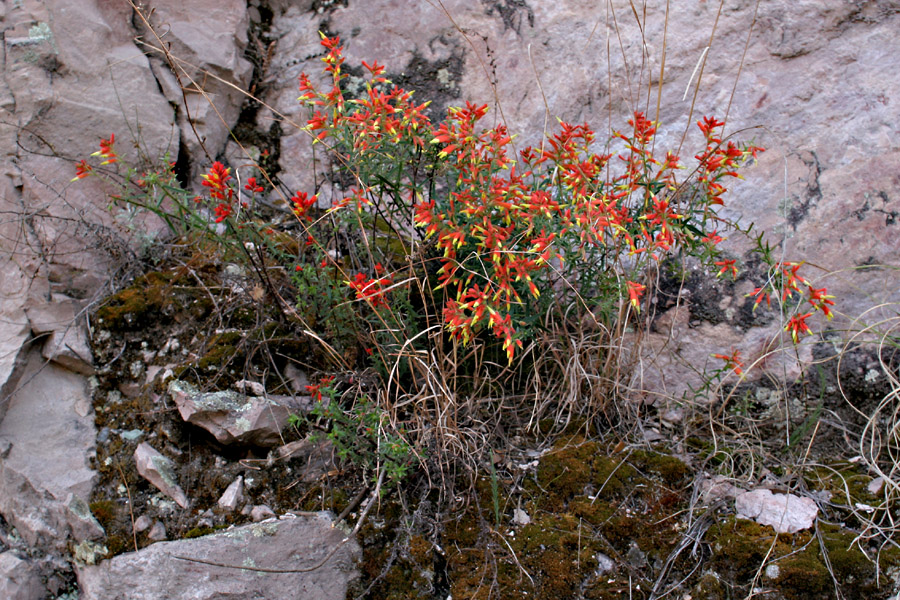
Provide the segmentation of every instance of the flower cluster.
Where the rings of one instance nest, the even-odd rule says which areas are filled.
[[[386,289],[392,285],[393,281],[390,276],[386,276],[384,267],[379,263],[374,267],[377,278],[369,278],[365,273],[357,273],[353,280],[346,282],[349,287],[356,292],[357,299],[363,300],[374,308],[383,307],[387,306],[385,295]]]

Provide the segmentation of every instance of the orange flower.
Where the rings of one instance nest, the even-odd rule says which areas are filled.
[[[743,363],[740,356],[740,351],[733,349],[731,355],[719,354],[714,354],[713,357],[725,361],[725,369],[733,369],[737,375],[742,375],[742,371]]]

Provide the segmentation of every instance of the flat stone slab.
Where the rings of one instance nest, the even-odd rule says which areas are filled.
[[[358,577],[356,566],[361,550],[353,538],[342,544],[346,535],[341,529],[333,527],[330,513],[306,513],[301,516],[287,515],[279,519],[238,527],[200,538],[156,543],[137,552],[122,554],[93,566],[78,565],[76,569],[82,600],[207,600],[227,598],[233,600],[300,598],[307,600],[344,600],[349,583]],[[312,570],[296,573],[274,573],[242,569],[241,566],[273,570]]]

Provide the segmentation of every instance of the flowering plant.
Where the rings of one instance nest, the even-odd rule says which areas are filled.
[[[553,324],[573,325],[570,317],[602,305],[601,324],[609,331],[618,332],[646,306],[652,268],[671,257],[692,256],[721,276],[739,277],[737,262],[718,249],[724,231],[740,230],[717,213],[725,203],[726,184],[764,150],[721,137],[722,122],[709,116],[696,123],[704,142],[687,177],[677,177],[686,168],[677,154],[656,152],[657,123],[636,111],[625,128],[600,141],[589,125],[559,122],[559,130],[537,145],[517,150],[505,125],[484,126],[489,107],[472,103],[449,109],[443,122],[432,124],[426,103],[415,102],[413,92],[391,85],[381,64],[363,62],[362,93],[350,95],[340,39],[323,36],[325,85],[316,85],[306,73],[299,77],[300,100],[310,111],[305,130],[327,150],[334,166],[346,175],[330,207],[323,208],[321,195],[297,190],[288,203],[302,233],[293,250],[295,296],[301,301],[296,315],[335,333],[353,331],[365,351],[363,361],[382,354],[371,349],[392,347],[395,359],[412,339],[416,349],[437,339],[417,335],[437,314],[445,331],[464,345],[478,339],[513,363],[518,351]],[[275,242],[278,227],[254,210],[253,198],[266,191],[253,175],[241,189],[228,167],[216,161],[203,176],[204,194],[194,197],[193,206],[174,193],[182,222],[209,232],[211,225],[244,241],[252,234],[282,264],[287,256]],[[794,341],[811,330],[806,320],[819,310],[830,319],[833,302],[825,288],[816,288],[797,272],[803,263],[774,261],[759,237],[759,253],[771,267],[771,277],[753,291],[754,309],[773,295],[782,302],[804,295],[812,309],[792,315],[785,329]],[[171,166],[158,173],[145,174],[135,183],[142,192],[175,184]],[[95,154],[105,166],[119,161],[112,135]],[[715,355],[738,373],[742,364],[737,352]],[[98,174],[86,161],[77,164],[75,180]],[[315,299],[324,287],[332,309],[324,312]]]

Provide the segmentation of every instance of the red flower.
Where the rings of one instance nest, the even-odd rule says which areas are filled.
[[[334,380],[333,376],[321,378],[319,384],[308,385],[304,386],[316,402],[322,402],[322,392],[328,390],[329,386]]]
[[[768,308],[771,306],[770,295],[767,287],[756,287],[750,295],[756,295],[754,305],[752,310],[755,311],[758,307],[762,300],[765,299]]]
[[[76,175],[71,181],[76,181],[76,180],[85,178],[92,174],[93,168],[87,164],[85,160],[82,160],[76,167]]]
[[[630,301],[636,312],[640,312],[640,298],[646,288],[644,285],[630,281],[627,281],[628,291]]]
[[[257,181],[255,177],[249,177],[244,187],[247,190],[251,192],[263,192],[264,190],[263,186],[257,184]]]
[[[719,277],[724,274],[730,270],[733,278],[737,278],[738,270],[735,265],[736,259],[726,259],[724,260],[715,262],[714,265],[722,267],[716,277]]]
[[[827,295],[827,288],[816,289],[808,285],[809,295],[808,301],[818,310],[821,310],[829,321],[833,316],[833,315],[828,305],[834,305],[834,301],[830,299],[834,297]]]
[[[798,343],[798,335],[803,333],[812,334],[811,330],[805,321],[813,313],[807,313],[805,314],[792,317],[785,328],[785,331],[790,331],[794,343]]]
[[[311,215],[309,215],[309,209],[317,203],[318,199],[317,195],[310,197],[305,193],[301,192],[297,192],[291,199],[293,206],[293,213],[302,220],[312,221]]]
[[[113,148],[115,137],[113,132],[108,140],[101,140],[100,145],[101,149],[97,152],[91,154],[91,156],[98,156],[107,159],[100,163],[102,165],[110,164],[118,161],[118,157]]]
[[[214,208],[216,217],[215,222],[220,223],[232,214],[232,209],[231,205],[225,203],[221,203]]]
[[[233,194],[226,184],[231,179],[230,172],[230,168],[225,168],[221,162],[215,161],[206,175],[202,175],[202,185],[210,189],[210,197],[216,199],[225,200],[226,192],[230,200]]]

